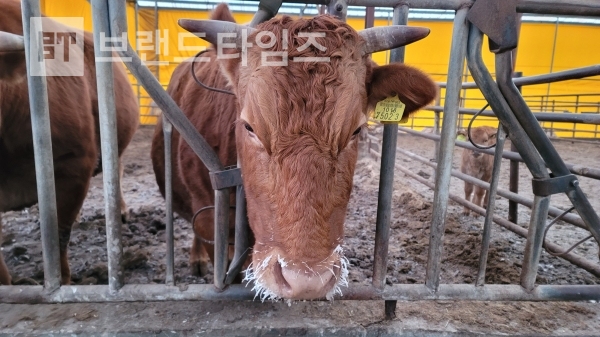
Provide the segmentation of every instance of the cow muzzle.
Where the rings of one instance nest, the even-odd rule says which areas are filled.
[[[347,287],[347,259],[343,256],[341,247],[337,247],[329,257],[317,263],[310,264],[296,261],[288,261],[279,254],[271,254],[255,266],[251,266],[246,272],[245,281],[254,281],[253,289],[258,297],[263,301],[267,299],[274,300],[282,299],[295,300],[312,300],[325,298],[331,301],[336,294],[342,294],[341,287]]]

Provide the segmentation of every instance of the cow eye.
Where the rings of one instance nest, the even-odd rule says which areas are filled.
[[[361,132],[362,128],[363,127],[360,127],[356,129],[352,135],[352,136],[356,136],[357,135]]]
[[[244,126],[246,130],[252,133],[254,133],[254,130],[253,129],[249,124],[245,123]]]

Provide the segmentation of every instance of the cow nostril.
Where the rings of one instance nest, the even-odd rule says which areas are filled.
[[[282,268],[281,264],[278,261],[274,266],[273,271],[276,283],[282,287],[283,289],[290,290],[291,288],[290,284],[288,283],[283,275]]]

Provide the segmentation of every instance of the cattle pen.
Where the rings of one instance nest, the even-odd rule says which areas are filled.
[[[429,107],[434,111],[443,113],[443,117],[437,117],[435,134],[418,134],[437,142],[436,163],[396,147],[399,132],[418,133],[395,124],[384,124],[381,148],[381,169],[377,212],[372,285],[346,288],[338,300],[384,300],[386,315],[393,316],[397,300],[549,301],[571,301],[600,300],[600,285],[537,285],[536,277],[542,248],[563,252],[564,248],[544,240],[548,215],[588,230],[596,241],[600,243],[600,219],[589,202],[575,174],[599,179],[599,169],[565,164],[537,121],[564,121],[600,124],[600,116],[573,114],[533,114],[515,86],[600,75],[600,65],[532,78],[526,77],[513,81],[511,53],[516,46],[517,13],[590,16],[600,17],[600,2],[588,0],[518,0],[502,2],[462,0],[334,0],[310,2],[327,6],[330,13],[344,20],[348,6],[389,7],[394,9],[393,25],[406,25],[410,8],[455,10],[455,14],[444,106]],[[239,196],[243,196],[239,168],[225,168],[212,150],[132,49],[128,45],[118,49],[119,56],[163,112],[166,149],[171,149],[169,136],[174,126],[210,171],[216,200],[215,243],[214,284],[192,284],[182,288],[177,285],[173,275],[174,255],[170,165],[166,165],[167,249],[165,284],[124,284],[122,268],[123,250],[119,209],[119,176],[116,149],[116,134],[114,96],[110,63],[97,63],[104,177],[108,270],[108,285],[61,286],[50,132],[45,77],[28,76],[34,138],[44,265],[44,286],[0,286],[0,303],[127,302],[181,300],[252,300],[255,295],[248,287],[232,283],[247,257],[249,228],[245,216],[244,197],[237,198],[235,252],[232,263],[228,266],[229,189],[235,187]],[[391,208],[397,152],[436,168],[435,183],[422,181],[435,190],[433,205],[425,284],[386,284]],[[495,156],[494,174],[490,183],[472,181],[490,190],[490,204],[486,211],[452,197],[449,190],[453,157],[459,114],[469,112],[459,108],[459,94],[462,88],[476,85],[462,82],[465,59],[475,80],[501,125],[496,150],[487,150]],[[447,207],[450,198],[486,216],[479,272],[475,284],[440,284],[440,272]],[[483,284],[491,221],[512,229],[527,239],[519,284]],[[124,1],[91,0],[94,18],[94,39],[100,45],[100,33],[115,37],[127,33]],[[525,163],[533,176],[533,201],[512,192],[497,188],[501,156]],[[532,208],[528,231],[507,220],[494,216],[495,193]],[[30,48],[40,45],[39,35],[31,34],[30,18],[40,16],[39,0],[22,0],[25,48],[27,59],[42,58],[43,48]],[[496,64],[496,81],[481,60],[483,33],[493,41]],[[549,206],[550,195],[564,192],[571,201],[579,216]],[[262,0],[253,25],[275,15],[282,2]],[[571,253],[565,253],[562,257],[600,277],[600,268],[597,262],[583,259]],[[499,11],[513,26],[503,30],[484,19],[492,11]],[[390,53],[390,62],[403,62],[405,49],[399,48]],[[518,153],[502,151],[507,134]],[[398,169],[417,180],[423,179],[405,168]],[[96,57],[110,57],[110,53],[97,50]],[[165,162],[170,163],[170,153],[165,153]],[[456,142],[460,147],[470,147],[467,143]]]

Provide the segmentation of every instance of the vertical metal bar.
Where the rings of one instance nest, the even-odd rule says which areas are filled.
[[[173,194],[172,181],[173,177],[172,168],[172,131],[173,127],[167,117],[163,113],[162,118],[163,123],[162,127],[164,139],[165,154],[165,186],[166,218],[166,234],[167,238],[166,265],[166,272],[165,283],[168,285],[174,285],[174,241],[173,218],[173,206],[172,202]]]
[[[494,157],[494,163],[492,171],[492,177],[490,183],[490,188],[487,192],[488,200],[484,224],[479,262],[479,268],[476,283],[477,286],[483,286],[485,282],[485,277],[491,232],[495,208],[495,202],[500,175],[500,171],[504,146],[506,135],[503,126],[499,124],[496,140],[496,145]]]
[[[138,47],[138,41],[139,19],[139,6],[137,1],[135,1],[135,7],[134,11],[135,11],[134,17],[135,23],[135,50],[137,53]],[[136,82],[136,89],[138,104],[139,107],[141,107],[141,86],[138,79],[134,77]]]
[[[155,35],[155,50],[156,72],[156,77],[160,84],[160,55],[159,51],[160,47],[160,36],[158,18],[159,14],[158,9],[158,1],[154,1],[154,17],[155,23],[154,21]]]
[[[519,162],[511,159],[509,170],[509,190],[514,193],[518,193],[519,187]],[[508,221],[515,223],[518,223],[518,203],[509,199]],[[513,140],[511,139],[511,152],[517,152],[516,146]]]
[[[461,87],[464,62],[467,47],[468,29],[466,17],[469,8],[462,8],[457,11],[454,19],[452,41],[444,108],[443,125],[438,156],[439,165],[436,173],[432,220],[430,228],[430,236],[428,258],[425,283],[428,288],[437,291],[440,280],[441,259],[442,255],[446,213],[448,202],[453,153],[455,143],[459,105],[459,96]]]
[[[236,195],[236,207],[235,230],[235,250],[232,262],[227,272],[227,276],[224,284],[231,284],[242,268],[249,254],[249,236],[250,234],[246,209],[246,202],[244,190],[242,185],[237,186]]]
[[[392,123],[384,125],[380,174],[377,214],[374,255],[373,274],[372,283],[375,287],[384,288],[387,269],[387,261],[391,212],[391,205],[393,189],[395,160],[395,156],[397,144],[398,124]],[[408,14],[409,8],[405,4],[394,8],[393,21],[393,25],[406,25],[408,18]],[[390,57],[390,62],[404,62],[404,47],[391,50]]]
[[[514,193],[518,193],[519,185],[519,162],[517,161],[511,160],[509,166],[509,190]],[[508,220],[514,223],[518,223],[518,203],[512,200],[509,200]],[[513,61],[512,65],[514,70],[515,64],[515,60],[517,49],[513,50]],[[517,150],[513,140],[511,140],[511,151],[516,152]],[[522,72],[514,72],[514,77],[522,77]],[[521,87],[519,85],[518,89],[521,91]],[[520,21],[520,15],[519,16],[519,23]],[[520,29],[520,23],[518,27]]]
[[[440,133],[440,112],[438,111],[434,111],[434,134],[439,135]],[[434,153],[433,157],[435,162],[437,163],[438,161],[439,147],[439,141],[435,140],[434,143],[435,147],[434,148]],[[440,107],[441,97],[438,97],[437,96],[435,105]]]
[[[533,290],[535,283],[543,241],[543,234],[548,212],[550,197],[534,196],[534,200],[528,232],[520,278],[521,286],[528,290]]]
[[[61,276],[59,246],[57,211],[53,161],[52,143],[45,67],[44,62],[37,62],[33,60],[43,60],[44,58],[41,36],[42,27],[35,23],[35,19],[41,18],[40,4],[38,0],[22,0],[21,4],[27,75],[35,161],[36,183],[39,208],[43,257],[44,280],[44,289],[50,292],[59,288]]]
[[[215,244],[214,247],[214,255],[215,259],[214,264],[214,284],[216,288],[222,290],[226,286],[225,282],[227,270],[228,258],[229,219],[230,193],[228,188],[226,189],[215,190],[215,194],[214,237]]]
[[[121,204],[120,195],[119,166],[117,139],[117,123],[114,91],[113,64],[109,60],[112,56],[111,48],[104,43],[102,37],[111,37],[108,15],[108,0],[92,0],[93,32],[95,46],[94,50],[96,59],[96,76],[98,95],[99,117],[103,173],[103,185],[104,189],[107,245],[109,289],[114,292],[118,291],[123,285],[123,274],[121,266],[123,248],[122,247],[120,204]]]
[[[374,25],[374,21],[375,7],[366,7],[365,10],[365,29],[370,28],[372,28]]]

